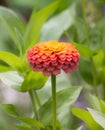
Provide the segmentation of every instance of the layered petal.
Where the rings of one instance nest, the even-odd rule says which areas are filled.
[[[42,42],[40,43],[35,45],[35,46],[28,50],[27,57],[28,61],[30,65],[33,69],[35,71],[42,71],[45,76],[49,76],[53,74],[54,75],[60,74],[61,70],[64,70],[65,73],[68,73],[73,71],[78,68],[78,63],[80,56],[80,55],[77,49],[70,43],[61,42],[55,41],[45,41],[47,42]]]

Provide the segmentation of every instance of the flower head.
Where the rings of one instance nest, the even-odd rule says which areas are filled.
[[[33,69],[35,71],[42,71],[45,76],[50,76],[51,74],[55,75],[60,74],[61,70],[64,70],[64,72],[68,73],[76,69],[77,69],[78,65],[78,61],[80,57],[80,55],[76,48],[71,44],[69,43],[54,41],[45,41],[47,42],[42,42],[38,44],[35,45],[35,46],[28,50],[28,57],[27,55],[28,61],[30,65]]]

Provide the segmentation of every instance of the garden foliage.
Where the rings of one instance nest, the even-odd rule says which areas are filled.
[[[31,15],[27,24],[24,19],[20,15],[14,11],[8,8],[0,6],[0,45],[0,80],[6,85],[10,87],[19,92],[24,93],[26,92],[31,93],[35,93],[35,100],[37,103],[37,109],[38,115],[40,120],[37,120],[33,117],[25,117],[18,113],[15,106],[12,104],[0,104],[0,109],[16,120],[16,125],[14,124],[13,128],[10,126],[10,129],[28,130],[32,130],[36,129],[41,130],[52,130],[52,105],[51,94],[43,101],[42,95],[45,91],[49,95],[50,87],[49,85],[47,91],[44,88],[49,79],[40,72],[33,72],[29,66],[26,58],[27,50],[35,44],[41,41],[52,40],[65,40],[70,42],[75,45],[79,52],[81,57],[80,59],[78,71],[74,73],[72,79],[78,81],[78,85],[74,85],[70,79],[72,76],[68,75],[71,85],[67,83],[63,84],[57,83],[57,130],[84,130],[84,124],[78,122],[76,117],[84,121],[88,130],[104,130],[105,128],[105,64],[105,17],[103,17],[97,4],[103,5],[105,1],[100,2],[97,0],[93,0],[92,2],[83,0],[65,0],[55,0],[57,1],[49,0],[43,0],[43,2],[37,2],[33,4],[37,5],[34,8],[30,1],[29,6],[33,8]],[[73,105],[77,100],[83,93],[85,95],[80,103],[82,105],[85,101],[86,105],[86,109],[80,108],[74,108]],[[2,126],[2,121],[4,125],[5,123],[0,117],[0,129],[7,130],[8,126]],[[37,99],[37,95],[41,99],[41,105]],[[91,12],[92,8],[97,12]],[[88,16],[90,12],[92,16]],[[28,5],[26,1],[26,8]],[[98,12],[97,16],[94,15]],[[90,3],[92,7],[88,5]],[[76,80],[80,78],[80,81]],[[82,90],[82,94],[80,95],[80,94]],[[16,2],[19,4],[19,1]],[[25,4],[22,5],[25,6]]]

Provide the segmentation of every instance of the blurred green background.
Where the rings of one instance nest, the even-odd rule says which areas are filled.
[[[81,0],[61,0],[56,11],[50,16],[44,24],[41,30],[39,41],[45,40],[58,39],[61,41],[73,41],[82,45],[88,48],[88,44],[83,20],[83,16]],[[85,3],[86,15],[88,26],[90,43],[89,48],[93,51],[99,50],[93,60],[94,60],[95,64],[98,69],[99,72],[103,64],[105,65],[105,0],[86,0]],[[75,104],[75,106],[80,106],[78,107],[84,108],[89,105],[87,98],[87,94],[91,92],[94,93],[94,77],[92,74],[91,62],[88,58],[87,54],[83,51],[82,54],[79,67],[79,70],[70,74],[66,75],[63,72],[59,77],[58,75],[58,80],[57,84],[62,88],[66,85],[67,86],[73,86],[80,85],[84,88],[81,94],[79,99]],[[33,10],[33,8],[37,11],[39,11],[50,4],[57,0],[1,0],[0,2],[0,6],[3,6],[11,9],[15,12],[22,18],[26,25],[27,25],[28,22],[30,18],[30,16]],[[0,83],[0,103],[12,103],[16,105],[19,112],[26,116],[31,115],[32,108],[30,106],[30,101],[28,98],[28,94],[26,93],[20,93],[6,86],[9,86],[9,80],[6,80],[10,78],[11,77],[5,77],[5,81],[7,81],[6,85],[1,82]],[[13,40],[4,25],[0,20],[0,51],[6,51],[11,52],[17,55],[19,55],[18,49],[17,48],[13,42]],[[14,130],[16,129],[14,125],[13,124],[18,121],[11,118],[1,111],[0,112],[0,130]],[[76,130],[77,127],[82,123],[78,121],[77,120],[72,114],[70,117],[71,118],[71,122],[69,122],[68,126],[68,130]],[[104,98],[103,97],[103,90],[100,86],[104,84],[101,77],[105,74],[105,70],[103,74],[103,72],[98,73],[98,76],[96,86],[98,86],[98,90],[100,91],[100,97]],[[45,90],[42,97],[45,100],[41,102],[43,102],[50,96],[49,93],[49,89],[47,89],[50,83],[49,79],[45,86]],[[77,125],[74,126],[74,122],[77,122]],[[39,94],[43,92],[39,91]],[[84,130],[85,130],[85,125],[83,129]],[[94,73],[93,71],[94,75],[97,75]]]

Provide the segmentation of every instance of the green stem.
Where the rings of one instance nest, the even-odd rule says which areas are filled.
[[[88,44],[88,48],[90,48],[90,41],[89,37],[88,24],[86,19],[86,15],[85,4],[85,0],[82,0],[82,6],[83,18],[85,29],[86,35],[86,39]],[[90,60],[92,64],[92,69],[93,81],[94,91],[96,96],[99,97],[99,96],[96,84],[96,74],[95,76],[96,72],[96,68],[93,60],[93,58],[91,55]]]
[[[84,26],[85,24],[86,37],[88,45],[88,47],[90,47],[90,43],[89,36],[88,26],[86,18],[86,14],[85,5],[85,0],[82,0],[82,8],[83,16]]]
[[[52,91],[52,98],[53,112],[53,130],[56,130],[56,76],[52,75],[51,76]]]
[[[29,93],[32,104],[35,117],[36,120],[38,120],[38,116],[37,112],[36,105],[35,92],[34,90],[29,90]]]
[[[41,107],[41,103],[38,95],[36,91],[35,90],[35,95],[37,102],[38,106]]]
[[[96,79],[96,75],[95,74],[97,73],[95,65],[93,59],[92,55],[90,59],[91,60],[92,68],[93,81],[94,91],[96,96],[99,97],[98,91],[97,88]]]

